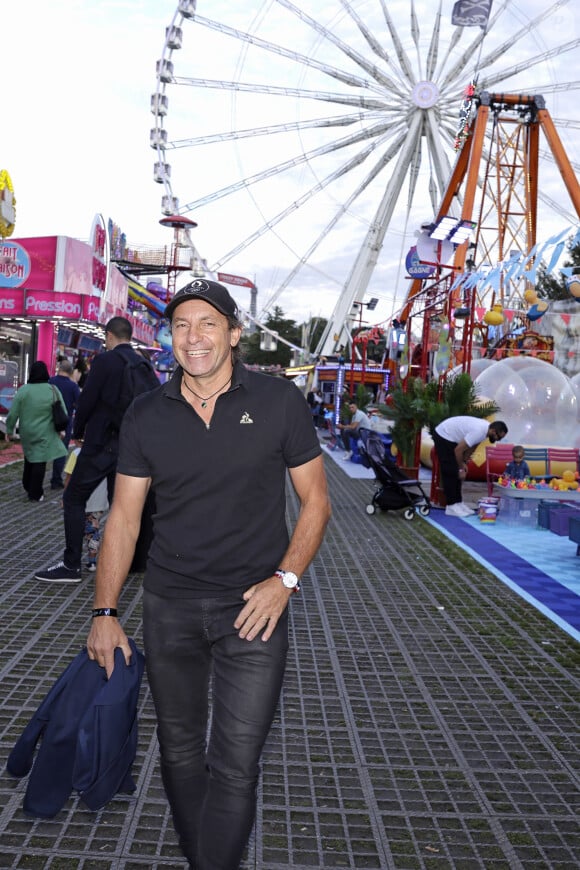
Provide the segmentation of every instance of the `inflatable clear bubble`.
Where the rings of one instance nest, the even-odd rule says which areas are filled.
[[[512,443],[546,446],[578,446],[578,400],[575,388],[561,371],[549,363],[532,357],[520,356],[496,362],[474,379],[479,391],[492,399],[501,408],[496,417],[505,421],[509,430],[507,438]]]
[[[572,387],[575,393],[577,401],[577,420],[580,421],[580,372],[569,379],[570,384]],[[580,438],[580,431],[579,436]]]
[[[495,362],[481,373],[474,381],[478,394],[487,396],[499,406],[500,410],[496,415],[496,419],[502,419],[508,427],[508,439],[510,443],[525,442],[530,415],[530,401],[526,384],[517,372],[512,369],[503,366],[503,362]]]
[[[471,378],[474,380],[484,371],[491,366],[496,364],[493,360],[487,358],[471,359],[470,372]],[[462,372],[462,365],[457,365],[448,372],[447,377],[455,377]]]
[[[553,368],[553,366],[545,361],[536,357],[521,355],[516,355],[500,361],[500,365],[518,371],[523,368],[530,367],[536,367],[540,371],[545,369],[546,367]]]
[[[566,375],[549,363],[543,363],[543,367],[540,371],[536,365],[519,368],[518,373],[527,386],[531,405],[531,413],[527,428],[527,443],[544,445],[569,447],[576,436],[577,424],[577,401],[575,392]]]

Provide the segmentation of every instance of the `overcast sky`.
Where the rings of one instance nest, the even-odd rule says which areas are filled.
[[[0,140],[0,167],[11,174],[17,203],[16,236],[67,235],[87,239],[95,212],[113,219],[125,232],[130,246],[170,244],[172,234],[160,227],[162,186],[153,182],[154,151],[148,145],[153,120],[149,101],[156,88],[155,63],[163,51],[165,30],[174,17],[178,0],[6,0],[2,4],[3,115]],[[296,153],[279,138],[263,137],[250,153],[240,144],[215,143],[171,155],[173,185],[182,205]],[[258,226],[256,206],[267,219],[291,199],[293,181],[280,179],[264,184],[258,203],[246,189],[243,201],[230,196],[189,215],[200,223],[193,240],[211,265],[245,236],[246,229]],[[174,55],[176,75],[281,83],[279,62],[271,55],[260,61],[236,41],[221,52],[211,48],[211,33],[184,22],[184,48]],[[311,315],[329,315],[356,250],[352,232],[345,227],[330,234],[319,263],[303,273],[303,284],[278,300],[286,313],[300,321]],[[253,32],[327,63],[335,62],[322,34],[306,43],[282,28],[269,3],[262,0],[198,0],[198,13]],[[230,129],[279,122],[286,114],[265,119],[247,108],[240,119],[241,95],[235,106],[228,94],[187,88],[195,102],[189,112],[177,108],[181,94],[171,97],[166,125],[172,136],[197,136],[224,131],[224,115],[213,118],[213,107],[227,95]],[[552,16],[536,33],[505,52],[504,63],[579,36],[575,3],[514,2],[510,21],[514,28],[548,7],[554,9]],[[253,251],[241,251],[221,270],[255,279],[263,301],[277,287],[291,261],[284,229],[280,225]],[[398,264],[418,221],[433,214],[426,189],[404,232],[405,207],[385,242],[386,255],[371,291],[381,299],[378,320],[388,317],[395,281],[405,289]],[[297,212],[290,246],[300,255],[325,224],[347,191],[338,185],[322,202],[314,200]],[[530,86],[569,82],[580,77],[569,55],[563,65],[554,56],[529,73]],[[298,5],[316,10],[317,19],[348,40],[344,9],[338,0],[319,0]],[[409,4],[403,0],[389,0],[387,5],[411,54],[416,54],[407,36]],[[567,105],[565,91],[550,97],[553,115],[580,118],[577,90]],[[378,0],[351,0],[362,20],[372,23],[380,7]],[[290,86],[321,87],[311,71],[299,65]],[[366,230],[374,209],[363,200],[350,218]],[[435,0],[416,0],[419,22],[434,10]],[[577,142],[571,159],[580,160],[577,129],[566,131],[566,143]],[[304,117],[290,98],[287,118]],[[312,163],[311,178],[323,179],[324,171]],[[510,28],[504,25],[494,45],[509,37]],[[449,19],[453,2],[446,0],[443,13]],[[247,291],[236,291],[242,304],[248,304]],[[268,199],[275,201],[276,209],[266,214]],[[312,148],[312,136],[303,142],[304,149]],[[349,86],[341,84],[336,89],[347,92]],[[342,114],[340,105],[331,112]]]

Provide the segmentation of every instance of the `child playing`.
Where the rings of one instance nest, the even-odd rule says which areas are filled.
[[[525,454],[524,446],[515,445],[512,450],[512,461],[506,464],[505,474],[509,477],[515,480],[521,480],[530,477],[530,470],[528,465],[524,458]]]
[[[87,546],[88,559],[86,565],[87,569],[91,572],[96,571],[96,563],[100,542],[100,523],[103,513],[109,509],[106,478],[92,493],[86,505],[85,516],[85,539]],[[76,463],[80,448],[75,448],[69,455],[64,468],[64,489],[67,486]]]

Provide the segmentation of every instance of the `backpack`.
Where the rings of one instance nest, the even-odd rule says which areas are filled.
[[[150,362],[137,353],[132,353],[130,357],[124,355],[125,364],[121,378],[121,385],[118,399],[112,411],[110,424],[113,431],[119,431],[124,414],[135,398],[139,395],[158,387],[160,383]]]

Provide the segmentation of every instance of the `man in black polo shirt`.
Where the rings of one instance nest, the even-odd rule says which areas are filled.
[[[278,703],[287,653],[288,602],[320,545],[330,513],[321,451],[306,402],[293,383],[246,370],[237,357],[241,328],[236,303],[223,285],[207,280],[196,280],[179,291],[165,310],[171,321],[174,355],[179,367],[169,382],[157,392],[138,398],[125,416],[122,428],[114,502],[107,523],[97,569],[92,628],[87,643],[90,656],[111,673],[116,646],[130,656],[127,638],[116,616],[117,601],[129,567],[139,528],[139,516],[150,485],[156,498],[154,532],[144,583],[144,639],[149,681],[157,710],[162,774],[182,850],[195,870],[237,870],[253,824],[260,755]],[[290,538],[285,523],[285,483],[287,470],[300,501],[299,519]],[[212,725],[206,747],[209,679],[212,683]]]

